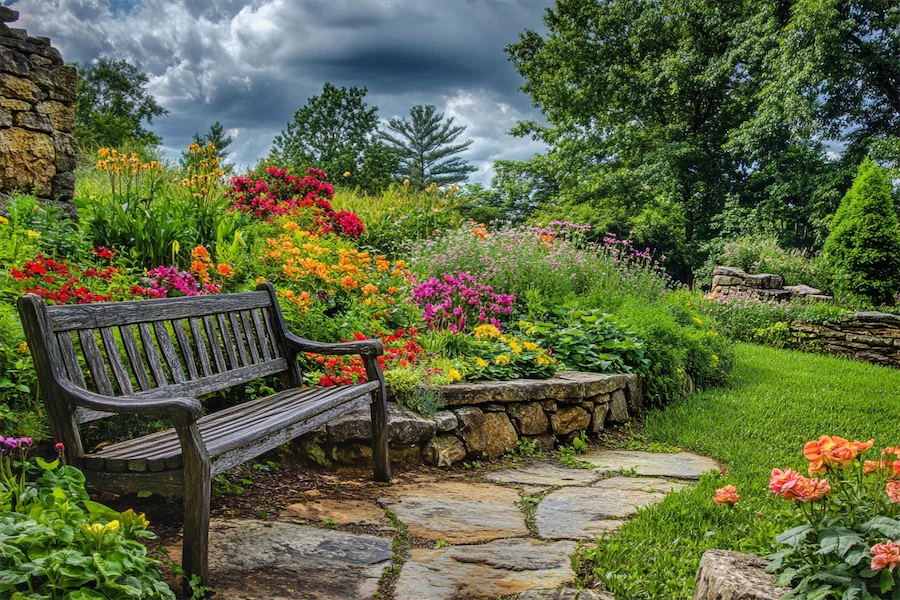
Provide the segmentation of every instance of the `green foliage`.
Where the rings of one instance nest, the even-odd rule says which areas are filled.
[[[225,163],[225,161],[230,152],[227,148],[232,144],[233,138],[225,132],[223,124],[219,121],[215,121],[206,133],[202,134],[196,131],[193,135],[193,143],[201,147],[211,144],[215,147],[216,153],[220,160],[220,168],[226,172],[231,172],[233,165]],[[192,154],[188,149],[182,153],[181,160],[184,167],[192,162]]]
[[[131,510],[119,513],[89,499],[84,486],[84,475],[72,466],[59,466],[59,460],[48,463],[37,458],[36,464],[16,455],[19,450],[6,450],[12,454],[0,458],[0,539],[4,550],[0,555],[0,592],[5,597],[20,600],[119,600],[128,598],[174,600],[175,596],[159,576],[160,561],[150,557],[141,541],[156,537],[146,528],[149,524],[143,516]]]
[[[893,304],[900,287],[900,228],[892,199],[890,187],[883,170],[868,158],[860,167],[858,176],[842,201],[832,223],[832,231],[825,243],[824,252],[835,273],[836,285],[843,294],[865,298],[875,304]]]
[[[377,192],[389,183],[391,176],[396,169],[397,161],[383,144],[373,139],[378,125],[377,107],[368,107],[364,99],[368,90],[364,87],[339,88],[326,82],[321,95],[309,98],[306,104],[298,110],[282,132],[275,137],[269,159],[272,163],[289,168],[292,172],[304,173],[309,166],[327,171],[333,180],[351,188],[356,187],[370,193]]]
[[[474,141],[468,140],[460,144],[453,143],[465,130],[465,126],[454,125],[454,117],[444,120],[444,113],[438,113],[434,105],[414,105],[410,111],[410,121],[403,118],[394,118],[389,121],[387,127],[388,131],[380,131],[378,137],[392,149],[399,159],[397,174],[399,178],[409,181],[410,185],[418,189],[424,189],[432,185],[441,186],[465,181],[470,173],[478,170],[457,155],[466,150]]]
[[[805,470],[807,463],[798,449],[807,441],[828,433],[855,439],[896,439],[895,422],[900,418],[900,408],[888,400],[900,392],[900,371],[838,358],[741,344],[737,347],[735,368],[727,388],[712,389],[675,402],[663,409],[649,414],[645,432],[654,440],[667,445],[678,446],[719,460],[727,469],[727,476],[706,475],[696,487],[671,494],[660,504],[643,510],[618,532],[600,539],[597,548],[582,552],[582,573],[588,578],[601,580],[618,599],[691,598],[699,559],[706,549],[720,548],[766,555],[773,550],[774,537],[802,520],[782,502],[773,502],[767,487],[772,466]],[[737,485],[742,510],[726,510],[712,502],[715,489],[727,483]]]
[[[433,416],[435,412],[443,408],[441,396],[435,391],[434,387],[451,383],[449,377],[444,373],[429,367],[416,366],[412,367],[392,369],[385,371],[385,380],[390,392],[399,404],[410,408],[427,417]]]
[[[560,369],[607,373],[619,373],[645,369],[649,362],[644,357],[643,343],[634,333],[623,330],[614,317],[597,309],[583,310],[564,307],[553,311],[547,320],[534,323],[520,321],[518,326],[525,334],[539,342],[542,347],[552,350],[552,356],[560,361]]]
[[[143,128],[143,122],[152,123],[153,118],[168,114],[167,110],[158,104],[153,96],[147,92],[148,77],[126,61],[100,58],[95,62],[78,65],[78,70],[75,137],[82,144],[90,148],[106,147],[119,147],[131,139],[142,144],[155,146],[161,142],[160,137]]]

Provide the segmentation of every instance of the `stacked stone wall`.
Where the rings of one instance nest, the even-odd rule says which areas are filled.
[[[815,342],[826,352],[881,365],[900,368],[900,316],[882,312],[860,312],[848,316],[836,323],[820,324],[797,322],[791,324],[791,331],[803,340]]]
[[[719,266],[714,269],[711,292],[717,295],[727,295],[739,292],[772,299],[787,300],[796,296],[803,296],[811,299],[829,301],[834,299],[830,296],[826,295],[820,290],[804,285],[784,286],[784,279],[781,275],[769,274],[748,274],[740,268],[725,266]]]
[[[641,380],[634,374],[607,375],[569,371],[544,380],[518,380],[499,382],[458,383],[436,389],[445,408],[431,417],[424,417],[393,403],[389,403],[389,439],[393,461],[413,463],[422,461],[438,467],[446,467],[462,461],[495,458],[516,450],[520,441],[525,440],[532,448],[548,452],[561,443],[569,443],[583,432],[593,435],[610,426],[624,423],[643,406]],[[371,462],[371,431],[369,409],[365,408],[355,413],[338,418],[298,441],[303,454],[323,466],[339,464],[366,464]]]
[[[75,127],[76,73],[74,68],[65,65],[60,53],[52,47],[48,38],[28,36],[27,31],[5,25],[18,20],[18,13],[7,7],[0,6],[0,203],[12,191],[31,193],[43,199],[60,200],[68,211],[72,213],[75,182],[76,146],[73,135]]]

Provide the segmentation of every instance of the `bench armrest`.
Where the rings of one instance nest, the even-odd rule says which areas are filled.
[[[154,399],[115,397],[107,396],[91,392],[78,387],[66,380],[59,380],[57,383],[69,402],[88,409],[119,414],[141,414],[177,416],[196,418],[202,414],[202,405],[196,398],[181,397]]]
[[[286,332],[286,339],[292,346],[299,351],[327,355],[358,355],[364,357],[376,357],[382,355],[384,351],[383,346],[380,340],[365,340],[341,343],[322,343],[303,339],[289,332]]]

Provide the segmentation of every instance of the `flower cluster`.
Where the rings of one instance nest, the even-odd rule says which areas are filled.
[[[6,437],[0,436],[0,455],[6,454],[18,450],[26,450],[30,448],[33,442],[33,439],[29,437]]]
[[[55,259],[38,253],[33,260],[26,261],[21,267],[11,269],[10,274],[19,285],[22,293],[33,293],[55,304],[86,303],[112,300],[112,294],[102,294],[88,286],[109,288],[111,282],[116,275],[121,275],[123,271],[109,264],[102,266],[86,268],[69,263],[62,259]],[[94,255],[106,261],[112,260],[116,254],[101,246],[93,251]]]
[[[116,175],[135,175],[150,171],[162,171],[162,166],[155,160],[148,163],[144,163],[137,154],[133,152],[128,154],[117,151],[119,150],[103,147],[98,150],[98,154],[100,158],[95,165],[96,169],[102,171],[106,171]]]
[[[818,440],[810,441],[805,444],[803,452],[804,456],[809,462],[809,474],[825,473],[828,467],[836,466],[845,467],[849,466],[860,453],[866,451],[874,445],[874,439],[866,442],[850,441],[837,436],[821,436]]]
[[[477,343],[473,348],[472,355],[466,361],[466,378],[474,380],[482,379],[505,380],[521,377],[535,377],[539,378],[551,376],[557,369],[557,360],[551,357],[549,352],[542,348],[538,343],[502,333],[497,327],[491,324],[483,324],[474,328],[472,332]]]
[[[181,271],[174,267],[161,266],[147,272],[147,277],[142,279],[142,285],[133,286],[130,291],[135,295],[153,298],[162,298],[180,295],[185,296],[194,296],[206,294],[218,294],[222,288],[216,283],[210,283],[200,284],[188,271]]]
[[[311,374],[319,385],[327,387],[337,385],[366,382],[366,371],[362,359],[358,356],[342,356],[336,357],[309,354],[305,357],[314,364],[316,371]],[[378,335],[384,347],[384,354],[377,359],[381,367],[386,370],[393,368],[405,368],[414,366],[425,358],[425,351],[414,338],[420,332],[415,327],[408,329],[399,329],[391,333]],[[369,339],[364,333],[356,332],[353,339],[359,341]]]
[[[775,496],[780,496],[792,502],[813,502],[830,495],[832,491],[829,483],[826,479],[809,478],[802,476],[796,471],[790,469],[782,470],[777,468],[772,470],[769,487]]]
[[[502,325],[499,318],[511,314],[514,300],[513,295],[496,292],[493,287],[479,283],[475,277],[464,272],[454,274],[446,274],[441,278],[433,277],[415,287],[412,294],[413,300],[422,310],[422,316],[429,328],[433,330],[448,330],[454,333],[461,333],[476,323],[488,323],[499,329]]]
[[[235,274],[233,269],[228,263],[220,263],[214,267],[210,254],[205,246],[197,246],[191,252],[191,256],[192,260],[190,270],[191,274],[195,276],[205,285],[210,283],[212,278],[209,272],[213,267],[217,275],[226,278],[231,278]]]
[[[187,188],[191,195],[198,198],[209,195],[210,191],[215,189],[225,175],[225,171],[221,167],[221,158],[215,145],[210,143],[205,146],[201,146],[195,142],[188,147],[187,164],[185,176],[181,181],[182,187]]]

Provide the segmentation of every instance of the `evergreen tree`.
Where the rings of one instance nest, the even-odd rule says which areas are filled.
[[[381,131],[378,137],[395,150],[399,159],[399,167],[397,173],[400,178],[409,180],[412,186],[423,189],[433,183],[439,186],[464,181],[468,178],[468,174],[477,170],[458,155],[472,144],[474,140],[468,140],[460,144],[453,143],[465,130],[465,126],[454,125],[454,117],[444,120],[444,113],[438,113],[434,105],[415,105],[410,112],[411,120],[396,118],[390,120],[387,127],[389,132]]]
[[[232,170],[233,165],[224,163],[230,153],[227,149],[233,142],[232,136],[227,135],[221,122],[215,121],[210,127],[207,133],[203,134],[196,132],[193,135],[193,142],[203,147],[211,143],[216,148],[217,154],[222,160],[219,167],[227,172]],[[187,151],[182,152],[182,163],[188,163],[191,154]]]
[[[893,203],[890,185],[883,169],[867,158],[862,164],[851,188],[844,197],[833,219],[831,232],[825,243],[824,252],[835,274],[837,289],[846,294],[863,298],[875,304],[893,304],[900,285],[900,227]]]

